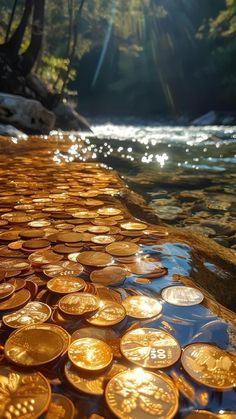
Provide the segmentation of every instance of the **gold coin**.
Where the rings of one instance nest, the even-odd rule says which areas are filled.
[[[22,248],[22,244],[25,242],[22,240],[18,240],[13,242],[8,243],[8,248],[12,250],[20,250]]]
[[[80,254],[80,252],[72,252],[74,253],[70,253],[67,257],[69,261],[73,262],[77,262],[77,258]]]
[[[15,291],[17,291],[25,287],[26,285],[26,281],[24,279],[18,278],[14,278],[14,277],[7,281],[9,282],[6,283],[11,284],[15,287]]]
[[[45,377],[40,372],[32,372],[28,373],[15,370],[12,367],[2,366],[0,368],[0,382],[1,392],[0,417],[8,419],[12,418],[29,419],[35,419],[41,416],[47,409],[51,395],[51,389],[49,384]]]
[[[126,333],[121,339],[120,348],[124,357],[133,363],[146,368],[164,368],[174,364],[180,358],[181,350],[179,344],[174,337],[165,331],[159,329],[149,328],[139,328]]]
[[[81,278],[70,275],[66,275],[62,276],[57,276],[53,278],[47,282],[47,288],[51,291],[57,293],[65,294],[74,293],[83,290],[85,287],[85,281]]]
[[[98,216],[97,212],[89,211],[79,211],[71,214],[75,218],[87,219],[92,218],[96,218]]]
[[[13,313],[6,315],[2,317],[3,323],[9,327],[14,328],[19,328],[30,325],[34,324],[43,323],[47,321],[51,315],[51,309],[48,305],[41,302],[34,301],[29,303],[21,309]]]
[[[72,262],[70,261],[65,261],[58,265],[46,265],[45,269],[43,269],[43,273],[47,276],[52,278],[56,276],[74,275],[74,276],[78,275],[83,271],[83,267],[81,264]]]
[[[16,292],[7,299],[0,302],[0,311],[4,311],[13,310],[23,306],[24,305],[28,302],[31,297],[31,294],[29,290],[27,289],[22,289],[17,292]]]
[[[100,283],[106,285],[114,285],[124,281],[127,275],[127,270],[121,267],[117,266],[110,266],[99,270],[95,270],[91,272],[90,276],[90,280],[93,282]]]
[[[73,365],[84,370],[89,371],[98,371],[103,369],[107,367],[112,361],[113,357],[113,353],[110,347],[104,342],[98,339],[92,338],[80,338],[80,339],[73,341],[68,350],[68,356]]]
[[[0,285],[0,300],[4,299],[8,297],[13,294],[15,290],[15,286],[9,283],[3,283],[1,284]]]
[[[103,244],[108,244],[112,243],[116,240],[114,236],[104,235],[99,235],[95,236],[92,236],[91,238],[91,242],[98,244],[105,245]]]
[[[36,229],[24,229],[19,232],[19,236],[24,239],[31,239],[40,238],[44,237],[45,233],[44,230]]]
[[[163,299],[167,302],[174,305],[181,306],[191,306],[199,304],[203,301],[204,297],[204,296],[201,291],[197,289],[192,287],[182,286],[172,286],[166,288],[162,290],[161,294]]]
[[[83,337],[91,337],[99,339],[107,343],[111,348],[115,357],[121,358],[122,356],[120,352],[120,335],[116,330],[115,332],[112,328],[102,327],[96,327],[90,326],[88,327],[83,327],[77,330],[73,333],[71,337],[72,341]]]
[[[178,391],[175,387],[171,379],[165,374],[161,372],[157,373],[146,371],[140,368],[137,368],[133,370],[127,370],[116,375],[108,382],[105,393],[106,401],[111,411],[120,419],[135,419],[139,418],[146,419],[151,418],[170,419],[174,417],[178,409]]]
[[[73,365],[71,362],[67,362],[64,369],[65,375],[70,384],[77,390],[81,391],[86,394],[95,395],[99,396],[104,394],[106,385],[111,378],[121,372],[127,369],[123,364],[117,363],[113,363],[111,367],[103,373],[98,374],[98,373],[94,374],[86,372],[86,373],[79,370],[75,367]]]
[[[181,362],[186,372],[196,381],[206,386],[220,390],[226,390],[234,387],[236,382],[236,358],[218,347],[214,345],[202,343],[195,343],[187,346],[182,353]]]
[[[88,227],[88,231],[91,233],[100,234],[109,233],[110,229],[109,227],[101,225],[102,226],[92,226]]]
[[[83,251],[85,252],[81,252],[77,258],[77,261],[84,265],[91,266],[103,267],[111,264],[112,262],[112,257],[106,253],[102,252],[88,251]]]
[[[142,319],[147,319],[153,317],[157,315],[161,312],[162,308],[162,306],[159,301],[153,298],[146,296],[130,296],[123,300],[122,304],[125,308],[127,315],[128,315],[135,318]]]
[[[136,244],[132,242],[118,241],[117,242],[109,244],[105,249],[106,251],[107,252],[114,256],[128,256],[133,255],[139,251],[140,249],[140,247]]]
[[[48,410],[45,416],[45,419],[74,419],[75,415],[75,409],[74,405],[70,399],[63,395],[58,393],[53,393],[51,397],[51,401],[49,405]]]
[[[58,241],[65,243],[75,243],[81,241],[81,235],[80,233],[72,232],[68,231],[68,232],[59,233],[57,236]]]
[[[23,366],[37,366],[49,363],[61,355],[64,345],[64,341],[61,335],[53,327],[53,325],[49,325],[52,327],[46,327],[42,324],[26,326],[12,333],[5,343],[4,352],[7,359],[16,364]]]
[[[193,410],[195,411],[191,411],[185,418],[186,419],[211,419],[220,418],[223,416],[215,414],[209,411],[203,410]]]
[[[101,215],[112,216],[117,215],[121,213],[121,210],[117,209],[119,208],[109,207],[105,207],[98,209],[97,213]]]
[[[47,248],[46,247],[50,246],[50,242],[48,240],[42,239],[30,239],[32,240],[28,240],[23,243],[22,248],[30,249],[34,250],[35,249]]]
[[[6,241],[14,241],[19,239],[19,231],[11,230],[9,231],[7,231],[0,234],[0,242],[1,240]]]
[[[143,223],[137,222],[126,222],[128,223],[124,223],[120,224],[121,228],[122,228],[126,230],[145,230],[147,227],[147,225]]]
[[[93,325],[98,326],[109,326],[114,325],[120,322],[125,318],[126,314],[125,308],[120,304],[114,301],[108,300],[101,300],[99,306],[98,311],[94,314],[86,319],[87,322]]]
[[[28,258],[29,261],[34,265],[43,265],[55,263],[59,262],[63,257],[63,255],[60,255],[53,252],[49,250],[47,251],[45,250],[41,251],[41,250],[30,254],[30,255]]]
[[[128,267],[131,272],[138,275],[146,275],[152,273],[154,273],[157,268],[157,264],[155,263],[142,260],[138,260],[133,263],[129,263],[129,265]]]
[[[41,219],[43,220],[37,220],[29,222],[28,225],[31,227],[40,228],[47,227],[51,225],[51,222],[47,220]]]
[[[86,293],[77,293],[73,294],[70,294],[63,297],[59,300],[59,306],[60,310],[66,314],[73,315],[83,315],[96,311],[99,307],[99,303],[100,301],[98,297],[92,294]]]

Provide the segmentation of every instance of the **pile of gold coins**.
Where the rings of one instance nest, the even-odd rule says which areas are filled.
[[[126,187],[115,172],[102,168],[95,164],[77,162],[56,164],[43,152],[35,156],[15,156],[0,161],[0,313],[1,317],[0,330],[1,357],[0,366],[0,418],[10,419],[21,418],[28,419],[42,417],[49,419],[100,418],[146,419],[151,418],[213,418],[232,419],[236,417],[235,387],[236,383],[236,361],[234,353],[227,352],[211,342],[192,343],[182,348],[175,336],[175,331],[166,321],[162,321],[163,308],[166,303],[176,309],[188,310],[204,301],[204,294],[200,288],[169,281],[158,294],[151,285],[168,275],[168,271],[154,252],[147,252],[148,246],[169,238],[165,227],[153,226],[133,217],[119,199]],[[223,410],[218,408],[217,398],[225,401]]]

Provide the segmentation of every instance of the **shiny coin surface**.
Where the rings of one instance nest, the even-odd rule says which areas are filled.
[[[141,249],[140,248],[137,244],[130,242],[121,241],[117,241],[117,242],[109,244],[106,248],[105,251],[114,256],[128,256],[133,255],[139,251]]]
[[[156,373],[145,371],[140,368],[133,369],[122,372],[114,376],[109,382],[106,388],[105,394],[107,403],[112,412],[120,419],[135,419],[139,418],[146,419],[156,418],[165,419],[170,419],[174,417],[178,409],[178,392],[170,378],[165,373]]]
[[[167,302],[174,305],[181,306],[190,306],[200,304],[203,300],[204,299],[204,295],[199,290],[192,287],[182,286],[172,286],[164,289],[163,289],[161,294],[163,299]]]
[[[127,275],[127,270],[121,267],[117,266],[110,266],[99,270],[95,270],[91,272],[90,277],[90,278],[92,282],[100,283],[106,285],[114,285],[118,283],[123,282]]]
[[[109,216],[112,216],[117,215],[121,213],[121,210],[117,209],[119,208],[109,207],[104,207],[97,210],[98,214]]]
[[[123,300],[122,305],[125,307],[127,315],[131,317],[138,318],[142,319],[154,317],[160,313],[162,309],[162,305],[155,299],[150,297],[144,296],[132,296]]]
[[[94,314],[88,318],[86,319],[88,323],[98,326],[110,326],[116,324],[120,322],[125,318],[126,314],[125,308],[120,304],[114,301],[108,300],[101,300],[99,306],[98,311]]]
[[[221,415],[218,415],[213,413],[209,411],[203,410],[195,410],[191,412],[186,416],[185,415],[185,419],[210,419],[221,418]]]
[[[98,339],[92,338],[80,338],[80,339],[73,341],[68,350],[68,356],[73,365],[84,370],[91,371],[98,371],[103,369],[107,367],[111,362],[113,358],[113,353],[109,345],[102,341]]]
[[[112,243],[116,240],[114,236],[108,235],[97,235],[92,237],[91,236],[91,241],[92,243],[104,245]]]
[[[119,363],[113,363],[111,367],[103,373],[98,375],[98,373],[94,374],[89,374],[81,371],[77,368],[73,366],[72,362],[67,362],[65,366],[65,375],[67,379],[74,388],[87,394],[95,395],[99,396],[104,394],[106,384],[112,377],[123,371],[127,369],[123,364]]]
[[[77,261],[84,265],[91,266],[103,267],[111,264],[112,262],[112,257],[106,253],[102,252],[88,251],[83,251],[85,252],[81,252],[77,258]]]
[[[47,409],[51,395],[50,385],[44,376],[38,372],[22,372],[6,366],[0,366],[0,394],[1,398],[0,409],[0,418],[6,418],[35,419],[41,416],[43,412]]]
[[[15,290],[15,286],[9,283],[4,283],[0,284],[0,300],[4,299],[8,297],[13,294],[13,293]]]
[[[39,265],[50,264],[55,263],[63,259],[63,255],[60,255],[53,252],[49,250],[48,251],[44,250],[45,251],[37,251],[29,255],[28,260],[34,265]]]
[[[43,273],[47,276],[52,278],[56,276],[73,275],[79,275],[83,270],[83,266],[79,263],[69,261],[65,261],[63,262],[58,262],[61,264],[51,265],[46,265],[45,269],[43,269]]]
[[[37,301],[33,301],[35,302],[30,302],[25,306],[21,309],[15,312],[8,315],[2,317],[3,323],[9,327],[14,328],[20,328],[25,326],[34,324],[43,323],[47,321],[51,315],[51,309],[48,305]]]
[[[35,249],[47,248],[46,247],[50,246],[50,242],[48,240],[42,239],[30,239],[32,240],[27,240],[23,243],[22,248],[30,249],[34,250]]]
[[[62,276],[57,276],[53,278],[47,282],[47,288],[51,291],[57,293],[65,294],[74,293],[80,291],[84,289],[86,284],[84,280],[78,277],[77,277],[70,275],[66,275]]]
[[[12,333],[5,343],[4,351],[6,358],[16,364],[23,366],[36,366],[45,364],[57,358],[62,353],[64,345],[64,341],[61,335],[53,327],[49,328],[44,328],[44,325],[37,325],[27,326]]]
[[[80,233],[72,232],[62,232],[64,233],[59,233],[57,236],[58,241],[65,243],[75,243],[80,241],[81,239],[81,235]]]
[[[181,353],[181,349],[177,341],[168,333],[159,329],[149,328],[139,328],[126,333],[121,339],[120,348],[124,357],[133,363],[146,368],[163,368],[168,367],[179,360]]]
[[[70,399],[63,395],[58,393],[53,393],[51,397],[51,401],[49,405],[49,407],[45,416],[45,419],[74,419],[75,413],[75,408],[73,403]]]
[[[59,300],[59,307],[61,311],[67,314],[72,315],[83,315],[96,311],[99,307],[100,299],[96,296],[92,294],[86,293],[76,293],[74,294],[66,295]]]
[[[109,232],[110,231],[110,227],[105,226],[101,225],[102,226],[92,226],[88,227],[88,231],[91,233],[98,234],[104,234]]]
[[[214,345],[202,343],[189,344],[184,350],[181,357],[182,364],[186,372],[195,380],[200,383],[209,387],[221,390],[229,389],[235,386],[236,378],[236,360],[235,356],[232,356],[218,347]]]
[[[9,298],[0,301],[0,311],[4,311],[13,310],[18,308],[22,306],[28,302],[31,297],[31,294],[29,290],[27,289],[22,289],[12,294]]]
[[[147,227],[147,225],[143,223],[137,222],[126,222],[128,223],[123,223],[119,226],[122,226],[120,227],[126,230],[145,230]]]

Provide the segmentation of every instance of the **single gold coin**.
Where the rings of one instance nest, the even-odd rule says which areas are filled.
[[[109,233],[110,229],[108,226],[104,226],[102,225],[100,226],[92,226],[88,227],[88,231],[91,233],[98,234],[102,234]]]
[[[111,411],[120,419],[135,419],[139,418],[146,419],[156,418],[165,419],[170,419],[174,417],[178,409],[178,391],[170,378],[165,374],[161,372],[157,373],[146,371],[140,368],[135,368],[137,369],[124,371],[116,375],[108,382],[105,393],[106,401]]]
[[[97,326],[109,326],[114,325],[120,322],[125,318],[126,314],[125,308],[120,304],[115,301],[107,300],[101,300],[99,306],[98,311],[94,314],[86,319],[86,321],[90,324]]]
[[[181,361],[184,369],[193,379],[202,384],[209,387],[220,390],[226,390],[234,387],[236,382],[236,357],[226,352],[214,345],[203,343],[195,343],[187,346],[184,350],[181,357]]]
[[[87,326],[89,327],[83,327],[77,330],[73,333],[71,337],[72,341],[76,340],[77,339],[87,337],[91,337],[99,339],[107,343],[111,348],[113,352],[114,356],[118,357],[116,358],[121,358],[122,356],[120,352],[120,334],[116,331],[111,328],[105,327]]]
[[[157,369],[158,368],[166,368],[178,361],[181,354],[181,349],[179,344],[174,337],[165,331],[159,329],[149,328],[138,328],[126,333],[121,339],[120,348],[123,356],[131,362],[140,366],[147,368]]]
[[[12,284],[15,288],[15,291],[17,291],[25,287],[26,286],[26,282],[25,280],[20,278],[16,278],[12,277],[11,279],[7,281],[8,284]]]
[[[111,207],[102,207],[97,210],[98,214],[103,215],[109,216],[113,216],[116,215],[121,214],[121,210],[117,209],[119,208]]]
[[[29,249],[33,249],[31,250],[37,249],[48,248],[46,247],[50,246],[50,242],[48,240],[44,239],[29,239],[31,240],[27,240],[23,243],[22,248]]]
[[[133,255],[139,251],[140,249],[139,245],[136,244],[132,242],[118,241],[117,242],[109,244],[105,249],[108,253],[114,256],[128,256]]]
[[[218,418],[218,419],[222,417],[223,416],[219,415],[213,413],[209,411],[203,410],[193,410],[195,411],[191,411],[186,417],[185,415],[185,419],[213,419]]]
[[[45,233],[44,230],[36,229],[24,229],[19,232],[19,236],[24,239],[33,239],[40,238],[44,237]]]
[[[103,267],[111,264],[113,259],[112,258],[111,256],[104,252],[86,251],[82,252],[81,252],[77,258],[77,261],[80,263],[84,265],[91,266]]]
[[[4,283],[0,284],[0,302],[3,298],[4,299],[8,297],[13,294],[15,290],[15,286],[9,283]]]
[[[128,316],[136,318],[141,319],[146,319],[151,318],[157,315],[161,312],[162,308],[162,306],[159,301],[153,298],[147,296],[143,296],[142,295],[138,296],[131,296],[126,298],[122,301],[122,305],[126,308],[125,309]]]
[[[113,363],[111,367],[107,370],[99,374],[99,376],[97,372],[96,374],[84,372],[73,366],[73,365],[70,361],[66,363],[64,371],[66,377],[69,382],[75,389],[87,394],[100,396],[104,394],[106,385],[111,378],[121,372],[126,370],[127,367],[120,363]]]
[[[15,241],[19,239],[19,231],[11,230],[9,230],[0,234],[0,241]]]
[[[43,268],[43,273],[47,276],[52,278],[56,276],[60,276],[73,275],[75,276],[80,274],[83,270],[83,266],[80,263],[76,262],[66,261],[62,261],[64,262],[60,262],[60,264],[50,265],[46,265],[44,270]]]
[[[24,242],[23,240],[19,240],[12,242],[8,243],[8,245],[7,245],[9,249],[14,250],[18,250],[22,249],[22,246]]]
[[[57,393],[53,393],[51,396],[51,400],[46,414],[44,419],[56,419],[54,418],[63,419],[74,419],[75,415],[75,408],[73,402],[67,397],[61,394]]]
[[[31,294],[29,290],[27,289],[21,289],[13,294],[9,297],[7,299],[0,301],[0,311],[8,311],[16,309],[23,306],[28,302],[31,297]]]
[[[58,234],[57,237],[58,241],[65,243],[75,243],[81,241],[81,234],[76,232],[66,231],[68,232],[63,232]]]
[[[73,212],[72,215],[74,218],[87,219],[94,218],[98,217],[98,213],[94,211],[79,211],[77,212]]]
[[[70,275],[65,275],[63,276],[57,276],[53,278],[47,282],[47,287],[50,291],[61,294],[65,294],[74,293],[80,291],[84,289],[86,284],[84,280],[81,278]]]
[[[53,252],[49,250],[42,250],[31,253],[28,258],[28,260],[34,265],[43,265],[55,263],[59,262],[62,258],[63,260],[63,255],[60,255]]]
[[[99,244],[103,245],[112,243],[117,239],[113,236],[109,235],[95,235],[97,236],[92,236],[91,238],[91,242],[98,244]]]
[[[51,389],[49,384],[45,377],[40,372],[30,372],[15,370],[14,368],[2,365],[0,368],[1,397],[0,410],[0,417],[3,418],[37,419],[46,411],[51,397]]]
[[[30,325],[47,322],[46,321],[50,318],[51,314],[51,308],[47,304],[37,301],[30,302],[21,309],[13,313],[6,315],[2,317],[3,323],[8,326],[15,329]]]
[[[122,223],[120,224],[121,228],[122,228],[126,230],[145,230],[147,227],[147,225],[143,223],[137,222],[128,222],[126,223]]]
[[[114,285],[123,282],[127,275],[127,270],[121,267],[112,265],[99,270],[95,270],[91,272],[90,276],[90,280],[93,282],[99,283],[105,285]]]
[[[74,294],[70,294],[63,297],[59,300],[59,306],[60,310],[66,314],[79,316],[91,313],[95,311],[99,308],[100,299],[96,296],[92,294],[88,293],[76,293]]]
[[[73,365],[84,370],[89,371],[97,371],[102,370],[110,365],[112,361],[113,357],[113,353],[109,345],[102,341],[98,339],[92,338],[80,338],[80,339],[73,341],[68,350],[68,356]]]
[[[16,364],[23,366],[39,366],[50,362],[60,356],[63,350],[64,344],[63,338],[52,325],[44,327],[44,323],[35,325],[26,326],[12,333],[5,343],[4,352],[7,359]]]
[[[161,293],[163,299],[167,302],[174,305],[181,306],[191,306],[199,304],[203,301],[204,297],[204,296],[201,291],[195,288],[186,286],[172,286],[170,287],[164,288]]]

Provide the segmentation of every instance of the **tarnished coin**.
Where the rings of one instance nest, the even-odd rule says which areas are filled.
[[[3,283],[1,284],[0,285],[0,300],[4,299],[8,297],[13,294],[15,290],[15,286],[9,283]]]
[[[174,417],[178,409],[178,391],[171,380],[166,374],[159,372],[158,374],[144,370],[140,368],[137,368],[133,370],[127,370],[116,375],[110,380],[106,388],[105,394],[107,403],[112,412],[120,419],[135,419],[139,418],[146,419],[154,418],[166,419],[170,419]]]
[[[88,293],[77,293],[73,294],[70,294],[63,297],[59,300],[59,307],[61,311],[67,314],[72,315],[83,315],[91,313],[95,311],[99,308],[100,299],[96,296],[92,294]]]
[[[125,229],[126,230],[145,230],[147,227],[147,225],[143,223],[139,222],[128,222],[126,223],[122,223],[120,224],[121,228]]]
[[[126,314],[125,308],[120,304],[114,301],[108,300],[101,300],[99,306],[98,311],[94,314],[86,319],[87,322],[93,325],[98,326],[109,326],[114,325],[120,322],[125,318]]]
[[[161,306],[160,302],[153,298],[146,296],[132,296],[128,297],[122,301],[122,305],[125,307],[127,315],[131,317],[142,319],[154,317],[160,313],[162,309],[162,304]]]
[[[57,358],[63,352],[64,342],[63,338],[55,329],[53,325],[49,325],[52,327],[46,327],[42,324],[38,324],[36,325],[26,326],[12,333],[5,343],[4,352],[7,359],[16,364],[23,366],[39,366],[50,362]]]
[[[63,276],[57,276],[53,278],[47,282],[47,287],[50,291],[61,294],[65,294],[74,293],[80,291],[84,289],[86,284],[84,280],[81,278],[70,275],[65,275]]]
[[[92,338],[80,338],[80,339],[73,341],[68,350],[68,356],[73,365],[84,370],[89,371],[98,371],[103,369],[107,367],[111,362],[113,358],[113,353],[109,345],[102,341],[98,339]]]
[[[14,328],[20,328],[25,326],[34,324],[43,323],[47,321],[51,315],[51,309],[48,305],[37,301],[33,301],[35,302],[30,302],[25,306],[21,309],[15,312],[8,315],[2,317],[3,323],[9,327]]]
[[[73,365],[70,361],[66,363],[64,371],[66,377],[69,382],[75,389],[87,394],[100,396],[104,394],[105,389],[106,385],[111,378],[121,372],[127,369],[123,364],[119,363],[113,363],[109,369],[102,373],[98,375],[98,373],[94,374],[90,373],[90,374],[81,371],[77,368],[73,366]]]
[[[149,328],[139,328],[126,333],[121,339],[120,348],[124,357],[133,363],[146,368],[163,368],[168,367],[179,360],[181,353],[181,349],[178,343],[174,337],[165,331],[159,329]]]
[[[121,267],[112,265],[114,266],[105,267],[103,269],[91,271],[90,278],[92,282],[100,283],[106,285],[114,285],[123,282],[127,275],[127,270]]]
[[[226,352],[214,345],[203,343],[195,343],[187,346],[182,353],[181,361],[185,370],[193,379],[202,384],[215,389],[224,390],[234,387],[236,382],[236,357]]]
[[[49,384],[45,377],[40,372],[30,372],[15,370],[12,367],[2,366],[0,368],[0,378],[1,388],[0,393],[1,397],[0,410],[0,417],[8,419],[12,418],[29,419],[35,419],[41,416],[43,412],[45,412],[49,403],[51,395],[51,389]]]
[[[53,393],[51,397],[51,400],[48,408],[47,413],[45,416],[45,419],[56,419],[54,418],[63,419],[74,419],[75,413],[75,408],[73,403],[70,399],[63,395],[58,393]]]
[[[167,302],[174,305],[181,306],[191,306],[199,304],[203,301],[204,297],[200,290],[196,289],[196,288],[184,286],[172,286],[164,289],[163,289],[161,294],[163,299]]]
[[[133,255],[139,251],[140,249],[140,247],[136,244],[132,242],[118,241],[117,242],[109,244],[105,249],[108,253],[114,256],[128,256]]]
[[[103,267],[111,264],[112,262],[112,257],[106,253],[105,252],[85,251],[83,252],[81,252],[77,258],[77,261],[84,265],[91,266]]]
[[[186,417],[185,415],[185,419],[210,419],[221,418],[221,415],[217,416],[219,415],[213,413],[209,411],[203,410],[193,410],[195,411],[191,411]]]
[[[83,271],[83,267],[80,263],[68,261],[63,261],[65,262],[60,262],[60,264],[50,265],[46,265],[45,269],[43,269],[43,273],[47,276],[52,278],[56,276],[73,275],[78,275]]]
[[[17,292],[16,292],[8,298],[5,300],[0,301],[0,311],[4,311],[13,310],[23,306],[24,305],[28,302],[31,296],[31,294],[29,290],[27,289],[22,289]]]

